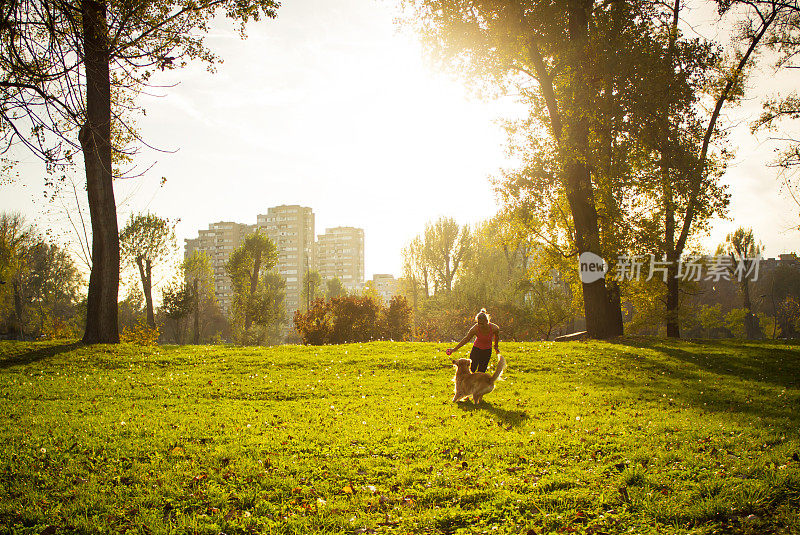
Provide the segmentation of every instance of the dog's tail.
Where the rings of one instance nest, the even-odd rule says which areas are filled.
[[[502,355],[498,354],[498,362],[494,373],[491,377],[493,383],[498,380],[506,367],[506,363],[505,359]]]

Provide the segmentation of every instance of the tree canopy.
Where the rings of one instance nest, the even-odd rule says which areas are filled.
[[[41,157],[51,171],[62,165],[71,165],[77,153],[83,156],[92,231],[92,264],[88,290],[86,329],[83,339],[87,343],[118,342],[117,305],[119,282],[119,246],[113,178],[122,174],[120,168],[138,148],[140,140],[132,119],[138,110],[136,98],[156,72],[184,66],[192,58],[212,64],[217,58],[204,46],[204,36],[214,15],[220,11],[240,22],[242,35],[245,23],[263,16],[275,17],[278,4],[272,0],[174,0],[115,2],[104,0],[17,0],[0,4],[0,143],[4,143],[2,154],[10,147],[19,144]]]
[[[542,242],[559,254],[572,258],[589,251],[611,261],[624,252],[659,252],[676,264],[692,236],[706,229],[708,220],[725,212],[728,196],[718,181],[728,154],[719,120],[722,108],[743,94],[743,80],[757,50],[782,7],[766,3],[750,5],[741,27],[740,49],[726,53],[716,42],[681,36],[678,23],[682,6],[679,1],[668,3],[634,0],[609,2],[590,0],[505,0],[407,0],[411,22],[424,37],[433,56],[485,88],[514,96],[530,110],[522,120],[509,124],[509,149],[522,162],[518,168],[506,170],[496,183],[506,210],[525,215]],[[621,282],[607,277],[580,283],[587,328],[591,336],[604,337],[622,334]],[[666,287],[668,319],[675,327],[678,289],[673,276]]]
[[[155,266],[165,261],[175,249],[175,235],[174,228],[175,224],[166,219],[150,213],[132,215],[120,235],[120,241],[122,257],[131,265],[138,268],[143,292],[146,302],[147,323],[151,328],[155,328],[155,320],[152,293],[152,271]]]

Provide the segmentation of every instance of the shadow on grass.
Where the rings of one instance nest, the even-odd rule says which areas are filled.
[[[800,386],[800,345],[772,341],[760,342],[722,340],[674,341],[659,339],[615,339],[614,344],[634,350],[613,371],[589,375],[590,381],[599,386],[621,387],[642,399],[665,403],[665,408],[670,408],[667,399],[687,403],[702,410],[720,413],[740,413],[765,418],[769,423],[784,427],[787,421],[797,421],[797,412],[793,402]],[[644,348],[657,354],[637,351]],[[786,397],[779,395],[782,390],[789,393]]]
[[[84,344],[80,342],[73,342],[71,343],[54,345],[22,352],[0,358],[0,369],[6,369],[15,366],[25,365],[51,358],[62,353],[73,351]]]
[[[697,352],[676,347],[668,341],[638,342],[631,340],[617,342],[621,345],[636,348],[648,348],[662,353],[677,360],[717,374],[733,376],[750,381],[766,382],[786,387],[800,387],[800,346],[792,342],[771,341],[757,342],[718,340],[707,340],[697,341]]]
[[[482,400],[480,404],[476,405],[469,401],[462,401],[457,404],[460,409],[471,412],[478,411],[484,411],[490,413],[497,418],[504,424],[516,427],[529,418],[525,411],[504,409],[500,407],[495,406],[489,402]]]

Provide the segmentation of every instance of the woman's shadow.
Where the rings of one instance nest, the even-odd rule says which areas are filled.
[[[462,401],[457,404],[460,409],[471,412],[476,411],[485,411],[491,413],[503,423],[512,427],[516,427],[528,419],[527,412],[520,410],[508,410],[494,405],[482,399],[481,403],[477,405],[470,401]]]

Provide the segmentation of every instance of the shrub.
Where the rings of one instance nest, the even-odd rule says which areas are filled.
[[[731,332],[735,338],[746,338],[745,322],[746,320],[747,310],[743,308],[736,308],[728,312],[724,317],[725,325]]]
[[[412,314],[412,310],[405,297],[399,296],[393,296],[390,301],[388,308],[385,309],[386,338],[396,341],[405,341],[409,339],[412,328],[411,322]]]
[[[382,338],[383,331],[380,312],[382,307],[372,296],[351,296],[334,298],[329,301],[333,317],[333,327],[330,337],[329,343],[336,344],[354,342],[363,342]]]
[[[294,318],[295,327],[304,344],[309,345],[336,344],[388,339],[404,340],[409,337],[411,330],[411,309],[403,297],[394,297],[387,308],[371,296],[334,297],[328,301],[316,299],[306,313],[296,312]]]
[[[295,328],[300,335],[304,345],[321,345],[328,342],[333,327],[330,316],[329,305],[322,299],[315,299],[307,312],[303,313],[296,311],[293,319]]]
[[[50,317],[44,324],[42,330],[42,338],[53,340],[56,339],[70,339],[79,338],[80,334],[77,326],[74,321],[56,317]]]
[[[211,338],[209,343],[215,345],[221,345],[225,343],[225,340],[224,340],[219,332],[216,332]]]
[[[156,346],[160,334],[158,326],[152,328],[147,324],[145,319],[141,318],[131,327],[125,327],[120,334],[120,341],[143,346]]]

